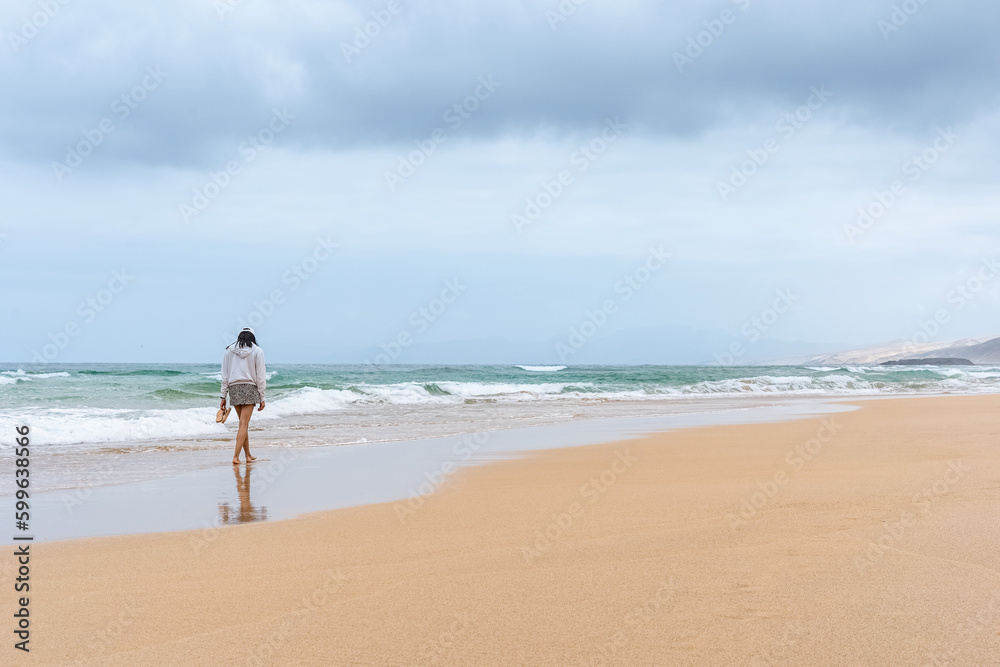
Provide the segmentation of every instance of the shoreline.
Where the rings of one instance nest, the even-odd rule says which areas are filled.
[[[826,397],[743,396],[739,397],[690,397],[656,400],[599,402],[583,405],[508,404],[497,407],[488,405],[463,406],[457,413],[452,405],[446,414],[428,406],[395,406],[381,406],[376,416],[339,412],[307,416],[282,424],[257,420],[251,421],[251,447],[267,450],[292,448],[313,451],[334,447],[432,440],[481,432],[513,430],[580,422],[602,423],[610,419],[653,419],[693,413],[715,413],[822,400]],[[148,480],[212,467],[229,460],[216,454],[232,446],[235,436],[235,427],[232,421],[217,435],[116,442],[46,446],[46,455],[36,462],[36,491],[51,491]],[[0,500],[15,493],[10,480],[0,478]],[[46,442],[45,434],[28,418],[17,421],[32,426],[35,441]],[[351,438],[344,439],[344,428],[351,432]],[[358,420],[363,420],[367,423],[359,430]]]
[[[86,461],[93,469],[86,484],[33,494],[36,540],[42,542],[105,536],[192,530],[214,531],[226,525],[269,520],[286,520],[303,514],[376,503],[426,498],[455,473],[464,468],[527,455],[532,451],[593,445],[636,438],[653,433],[726,424],[744,424],[801,419],[814,415],[853,409],[844,402],[812,399],[783,400],[740,406],[732,402],[720,404],[714,409],[646,417],[612,417],[584,419],[525,427],[517,426],[444,437],[319,447],[261,447],[253,449],[260,458],[248,470],[244,463],[236,473],[223,452],[231,446],[229,440],[218,450],[154,452],[143,456],[168,461],[175,467],[181,458],[199,467],[126,482],[114,482],[125,455],[109,455],[103,460],[92,455]],[[10,496],[0,497],[0,510],[5,506]]]
[[[995,490],[1000,486],[1000,452],[995,446],[997,396],[865,400],[861,410],[790,421],[683,429],[619,442],[539,451],[456,473],[414,513],[401,520],[391,503],[372,504],[220,529],[210,536],[197,531],[144,534],[33,544],[33,647],[41,664],[64,664],[82,656],[107,664],[762,664],[988,664],[1000,650],[1000,550]],[[0,613],[13,613],[9,595],[0,601]],[[13,559],[5,554],[0,565],[6,572]],[[756,513],[740,517],[746,502]]]

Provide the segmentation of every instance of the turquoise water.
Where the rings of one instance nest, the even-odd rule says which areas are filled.
[[[657,404],[703,399],[754,397],[829,397],[898,394],[989,393],[1000,391],[1000,367],[863,367],[817,368],[795,367],[644,366],[632,367],[596,366],[388,366],[366,365],[270,365],[266,410],[253,417],[258,428],[289,428],[305,422],[315,427],[351,422],[361,425],[392,421],[395,427],[433,433],[431,426],[475,418],[503,419],[505,415],[583,415],[599,404],[646,405],[646,414]],[[47,443],[64,446],[190,439],[227,435],[229,426],[214,424],[220,383],[218,365],[54,365],[0,367],[0,445],[11,446],[13,425],[28,422]]]

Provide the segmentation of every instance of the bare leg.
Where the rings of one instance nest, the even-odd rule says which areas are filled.
[[[248,441],[248,426],[253,410],[254,405],[237,405],[233,407],[237,413],[239,420],[239,424],[233,461],[234,466],[240,463],[239,457],[241,449],[245,449],[249,454]]]
[[[245,453],[245,459],[248,463],[254,460],[256,457],[251,456],[249,448],[249,433],[248,431],[249,423],[254,411],[254,405],[244,406],[245,424],[244,421],[243,416],[241,416],[241,423],[243,435],[242,448]]]
[[[243,445],[243,450],[245,453],[245,458],[248,464],[249,463],[257,459],[255,458],[257,457],[251,456],[249,449],[249,442],[248,431],[244,436]],[[249,406],[247,412],[252,414],[253,410],[253,406]],[[247,421],[249,422],[249,416]]]

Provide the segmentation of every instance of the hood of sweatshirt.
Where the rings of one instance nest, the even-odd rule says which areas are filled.
[[[247,347],[241,347],[235,346],[230,349],[235,353],[235,354],[244,359],[251,355],[253,350],[253,346]]]

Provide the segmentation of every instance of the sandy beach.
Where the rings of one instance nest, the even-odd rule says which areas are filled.
[[[530,665],[995,664],[1000,653],[1000,514],[996,510],[1000,455],[996,437],[1000,397],[983,396],[892,399],[858,402],[862,410],[782,423],[688,429],[617,443],[543,451],[451,474],[440,491],[423,501],[384,503],[212,530],[99,538],[33,545],[31,564],[32,664],[93,665]],[[14,601],[10,594],[0,599],[0,613],[10,620]],[[0,561],[5,576],[15,567],[10,548]]]
[[[0,175],[0,526],[0,667],[531,666],[1000,666],[1000,187],[1000,77],[1000,2],[900,0],[881,2],[482,2],[163,0],[155,3],[28,0],[4,3],[6,17]]]

